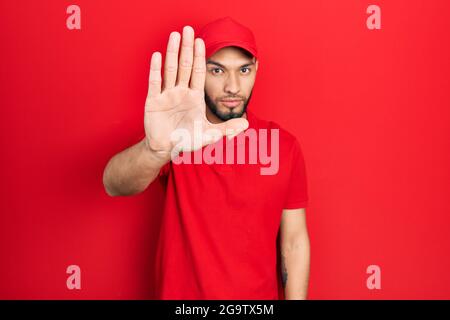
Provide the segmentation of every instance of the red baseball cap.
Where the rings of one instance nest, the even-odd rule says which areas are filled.
[[[211,22],[204,26],[199,32],[197,36],[204,41],[206,50],[206,58],[207,58],[223,47],[232,46],[236,46],[250,52],[257,60],[258,56],[255,38],[251,30],[227,16]]]

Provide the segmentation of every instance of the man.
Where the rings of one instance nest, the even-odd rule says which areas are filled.
[[[182,36],[177,32],[170,33],[165,60],[163,81],[161,77],[162,57],[158,51],[152,54],[148,96],[146,101],[144,121],[145,133],[141,141],[112,157],[105,168],[103,180],[106,191],[110,196],[131,195],[143,192],[152,181],[162,182],[166,189],[165,206],[157,254],[156,288],[159,299],[278,299],[280,295],[288,299],[306,299],[309,275],[310,248],[304,211],[308,201],[305,168],[301,150],[296,138],[273,122],[261,120],[247,109],[254,84],[259,63],[254,36],[250,30],[227,16],[210,23],[201,30],[198,38],[194,39],[194,30],[188,26],[184,27]],[[255,144],[261,148],[268,141],[272,156],[277,155],[279,163],[270,173],[263,174],[264,160],[248,163],[255,154]],[[214,146],[215,155],[225,154],[233,160],[240,156],[233,153],[244,150],[246,163],[220,161],[207,162],[189,161],[212,150]],[[201,139],[194,143],[190,140],[174,139],[174,132],[195,136],[199,124]],[[249,143],[255,136],[259,144]],[[177,161],[182,157],[188,162]],[[277,245],[281,254],[277,256]]]

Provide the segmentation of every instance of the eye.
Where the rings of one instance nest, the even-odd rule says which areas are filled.
[[[247,72],[244,71],[243,73],[250,73],[251,69],[247,67],[244,67],[240,69],[242,70],[240,71],[247,70],[249,71]]]
[[[221,70],[223,69],[218,68],[214,68],[210,70],[212,71],[211,72],[214,74],[218,74],[223,71]]]

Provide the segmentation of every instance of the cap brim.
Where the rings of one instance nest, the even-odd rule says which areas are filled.
[[[250,53],[250,54],[256,58],[257,58],[257,53],[255,49],[250,46],[247,45],[247,43],[243,43],[235,41],[230,41],[228,42],[223,42],[215,44],[207,48],[207,52],[206,53],[207,57],[211,56],[212,55],[219,50],[225,47],[231,46],[235,46],[243,49]]]

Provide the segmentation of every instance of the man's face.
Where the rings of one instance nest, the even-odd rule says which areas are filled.
[[[210,122],[216,123],[228,120],[234,118],[242,117],[250,100],[258,66],[258,62],[255,58],[248,55],[245,50],[235,47],[225,47],[217,51],[207,59],[206,66],[205,101],[207,105],[207,117]]]

